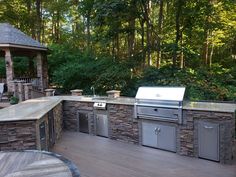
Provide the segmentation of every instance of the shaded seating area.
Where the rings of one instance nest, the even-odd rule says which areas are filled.
[[[14,82],[28,83],[32,84],[32,89],[42,93],[48,86],[48,75],[47,60],[47,56],[48,48],[43,45],[37,41],[33,39],[11,25],[6,23],[0,23],[0,57],[4,59],[5,61],[6,74],[6,78],[1,78],[0,83],[5,83],[7,87],[7,92],[13,93],[17,91]],[[27,58],[29,62],[27,70],[32,71],[28,73],[35,73],[35,75],[30,75],[26,77],[24,76],[16,76],[14,70],[14,57],[23,57]],[[1,89],[0,92],[1,94]]]

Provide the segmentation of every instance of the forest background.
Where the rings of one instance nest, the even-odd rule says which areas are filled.
[[[107,90],[116,89],[121,90],[123,96],[134,96],[139,86],[183,86],[187,87],[186,99],[197,100],[236,101],[236,2],[232,0],[0,0],[0,22],[10,23],[33,38],[48,46],[51,54],[48,54],[50,83],[57,86],[63,92],[67,92],[72,89],[79,88],[84,90],[85,94],[92,94],[90,87],[95,87],[97,94],[104,94]],[[32,77],[25,68],[30,66],[28,58],[14,57],[15,75],[21,77]],[[0,62],[0,77],[5,77],[5,66],[3,58]]]

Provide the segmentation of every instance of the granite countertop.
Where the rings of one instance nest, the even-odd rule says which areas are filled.
[[[34,120],[39,119],[54,107],[59,103],[61,102],[61,99],[57,97],[43,97],[41,98],[33,99],[25,101],[20,103],[0,110],[0,122],[4,121],[8,121],[27,120]]]
[[[184,102],[183,107],[183,109],[188,110],[194,110],[207,111],[224,112],[234,113],[236,109],[236,104],[232,103],[225,103],[209,102]]]
[[[134,105],[135,101],[135,98],[121,97],[114,99],[107,99],[107,97],[94,97],[96,98],[85,96],[55,96],[53,97],[45,97],[34,99],[28,100],[12,106],[2,109],[0,109],[0,122],[7,121],[30,120],[36,120],[41,118],[42,117],[53,108],[58,104],[63,101],[71,101],[92,102],[105,102],[108,104],[115,104]],[[202,102],[189,102],[185,101],[183,107],[184,110],[193,110],[206,111],[225,112],[234,113],[236,109],[236,104],[230,103],[224,103]]]
[[[106,102],[108,104],[121,104],[130,105],[134,105],[135,101],[135,99],[130,97],[123,97],[115,98],[113,99],[101,96],[99,97],[100,96],[93,98],[95,97],[87,96],[60,96],[62,100],[69,101],[73,101],[90,102]]]

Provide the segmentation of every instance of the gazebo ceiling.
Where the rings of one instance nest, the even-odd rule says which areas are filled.
[[[11,25],[7,23],[0,23],[0,49],[4,50],[5,48],[9,48],[14,51],[20,51],[22,54],[22,51],[25,51],[25,53],[31,51],[46,51],[49,49],[37,41],[28,36],[19,30],[15,28]],[[2,53],[1,51],[0,54]]]

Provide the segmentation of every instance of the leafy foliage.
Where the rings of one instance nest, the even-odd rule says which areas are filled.
[[[46,1],[40,0],[35,1],[27,0],[0,0],[0,22],[8,22],[35,39],[50,46],[51,52],[49,56],[49,70],[50,82],[68,92],[71,88],[83,88],[86,94],[91,94],[90,87],[95,86],[97,93],[104,94],[106,90],[115,89],[120,89],[124,95],[133,97],[139,85],[174,86],[187,86],[186,98],[193,100],[235,100],[236,56],[236,9],[235,2],[231,0],[216,1],[212,0],[190,0],[186,1],[180,0],[165,1],[161,0],[156,1],[148,0],[143,1],[129,0],[50,0]],[[23,76],[28,74],[25,69],[30,67],[28,59],[16,59],[14,64],[16,76]],[[5,62],[0,60],[0,74],[3,78],[5,74]]]
[[[58,46],[56,46],[56,54],[51,53],[50,60],[50,68],[55,68],[49,71],[53,77],[52,82],[57,85],[62,87],[65,92],[69,92],[69,90],[79,88],[84,90],[85,94],[93,94],[89,87],[94,86],[97,94],[105,94],[106,90],[117,89],[122,91],[122,95],[129,96],[134,96],[139,86],[184,86],[187,88],[186,93],[186,99],[193,100],[214,100],[229,101],[236,100],[236,87],[235,89],[236,81],[235,79],[236,75],[236,71],[232,69],[226,69],[219,65],[213,65],[212,68],[184,69],[173,69],[171,65],[167,65],[159,69],[155,67],[147,67],[141,72],[136,73],[132,70],[132,66],[127,62],[116,61],[111,58],[100,57],[96,57],[92,55],[84,54],[79,51],[64,55],[64,51],[69,53],[70,49]],[[61,65],[54,66],[54,64],[59,63],[60,60]],[[70,60],[66,59],[70,57]]]

